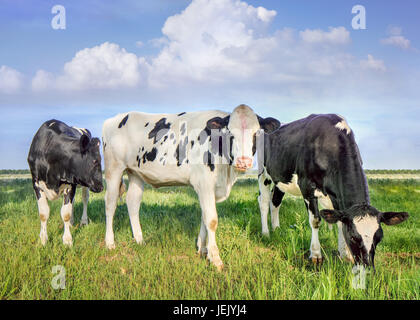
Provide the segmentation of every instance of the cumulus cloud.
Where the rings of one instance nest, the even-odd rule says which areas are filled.
[[[374,58],[372,55],[368,54],[368,59],[366,60],[362,60],[360,63],[361,67],[365,69],[370,69],[378,71],[386,71],[386,68],[383,60],[374,59]]]
[[[388,26],[388,31],[389,37],[382,39],[381,38],[381,43],[385,45],[389,45],[400,48],[406,50],[411,48],[411,41],[405,38],[402,34],[402,28],[397,26],[390,26],[389,28]]]
[[[329,31],[325,31],[318,29],[313,30],[307,29],[299,33],[302,40],[307,43],[312,43],[317,44],[321,43],[330,44],[346,44],[350,42],[350,32],[343,27],[339,27],[335,28],[333,27],[329,27]]]
[[[111,89],[123,87],[134,87],[140,83],[140,66],[144,60],[138,58],[135,54],[127,52],[124,48],[120,48],[117,44],[106,42],[102,44],[91,48],[86,48],[76,53],[72,60],[66,63],[62,74],[55,76],[43,70],[38,71],[32,81],[32,86],[33,90],[38,91],[44,90],[52,87],[57,89],[68,90],[103,89]]]
[[[23,75],[18,71],[14,69],[4,65],[0,66],[0,92],[4,94],[11,94],[16,93],[22,88],[23,84]]]
[[[107,42],[91,48],[84,49],[76,53],[72,60],[66,63],[61,74],[54,75],[40,69],[32,80],[33,91],[40,91],[50,88],[72,91],[77,90],[125,88],[137,88],[156,89],[180,87],[188,88],[192,85],[199,87],[202,83],[207,88],[216,86],[233,87],[245,84],[255,88],[263,86],[276,86],[285,92],[301,96],[303,92],[310,90],[322,94],[320,88],[323,84],[326,91],[333,92],[331,88],[334,84],[352,80],[350,75],[386,70],[383,61],[377,60],[370,55],[367,60],[359,61],[346,51],[346,44],[351,42],[350,33],[344,26],[331,27],[326,30],[308,29],[301,31],[285,28],[272,32],[269,27],[277,13],[262,7],[255,7],[239,0],[193,0],[183,11],[167,18],[162,28],[162,37],[136,44],[155,46],[158,50],[157,54],[144,58],[128,52],[116,44]]]

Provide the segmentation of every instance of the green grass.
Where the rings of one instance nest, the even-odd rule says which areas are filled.
[[[217,239],[225,269],[219,273],[206,260],[197,257],[195,245],[200,223],[200,208],[194,191],[190,188],[146,188],[141,208],[140,217],[146,245],[138,246],[133,240],[125,203],[119,203],[115,216],[114,229],[117,249],[109,251],[104,247],[105,223],[103,194],[91,194],[88,213],[91,223],[85,227],[73,226],[72,231],[74,244],[71,249],[62,245],[63,224],[59,212],[61,204],[58,200],[50,203],[51,212],[48,224],[49,243],[43,248],[39,241],[39,221],[34,193],[29,180],[2,180],[0,184],[0,298],[5,299],[379,299],[420,299],[420,270],[420,212],[418,207],[420,196],[420,181],[399,181],[385,180],[369,181],[372,203],[380,210],[397,210],[410,212],[410,219],[399,226],[384,226],[384,239],[378,247],[376,257],[376,274],[368,274],[366,290],[352,288],[352,265],[342,261],[337,256],[337,229],[329,230],[325,224],[321,224],[320,239],[325,261],[320,267],[314,267],[308,260],[311,235],[303,200],[286,196],[280,211],[280,226],[268,239],[261,237],[261,225],[257,200],[258,188],[256,180],[240,180],[235,186],[228,200],[217,205],[219,220]],[[54,290],[51,285],[52,267],[60,264],[66,269],[66,289]],[[75,217],[78,224],[82,213],[81,192],[77,192],[75,204]]]

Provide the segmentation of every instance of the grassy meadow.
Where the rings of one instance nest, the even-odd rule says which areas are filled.
[[[146,245],[140,247],[133,240],[125,202],[119,202],[114,221],[116,250],[107,250],[104,245],[105,227],[104,194],[91,194],[88,210],[90,225],[82,227],[78,225],[82,212],[81,191],[78,190],[75,201],[75,224],[72,229],[73,247],[69,248],[62,245],[63,225],[60,215],[61,200],[50,202],[50,218],[48,224],[49,241],[45,247],[41,246],[39,239],[40,224],[35,196],[29,179],[1,179],[0,184],[0,299],[345,299],[420,299],[420,180],[369,180],[372,204],[381,210],[410,212],[410,219],[398,226],[384,226],[384,238],[377,248],[376,259],[376,273],[367,275],[365,289],[355,289],[352,285],[354,278],[351,264],[340,260],[337,250],[337,227],[330,230],[324,222],[320,229],[320,240],[325,262],[316,268],[308,260],[311,231],[302,199],[286,196],[280,211],[280,227],[267,239],[262,236],[259,210],[257,201],[258,187],[256,179],[242,179],[237,182],[228,200],[217,205],[219,220],[217,236],[221,257],[225,264],[224,271],[218,272],[204,259],[197,256],[195,244],[200,224],[200,209],[195,192],[188,187],[172,187],[157,189],[146,187],[140,211],[140,218]],[[54,290],[51,283],[55,275],[52,270],[55,265],[65,266],[65,289]]]

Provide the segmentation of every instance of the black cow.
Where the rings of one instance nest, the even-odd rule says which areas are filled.
[[[86,209],[88,193],[88,188],[95,193],[103,191],[100,150],[99,152],[100,140],[96,138],[92,138],[89,130],[70,127],[58,120],[49,120],[42,125],[33,138],[28,157],[28,161],[32,176],[33,187],[37,198],[41,227],[40,238],[43,245],[48,241],[47,230],[47,221],[49,217],[49,211],[48,200],[56,200],[60,195],[64,195],[63,204],[61,211],[61,216],[64,222],[64,228],[63,243],[72,246],[72,237],[69,229],[72,218],[72,207],[77,185],[85,187],[83,194],[84,202],[84,210],[82,223],[87,223],[87,216]]]
[[[313,115],[282,126],[278,130],[264,138],[264,153],[263,166],[260,170],[259,175],[260,194],[259,199],[263,234],[268,235],[267,219],[268,207],[271,206],[272,225],[273,229],[279,226],[278,211],[285,192],[303,196],[309,215],[309,221],[312,229],[311,256],[313,263],[320,263],[322,259],[318,235],[318,230],[322,217],[329,223],[337,223],[339,231],[339,247],[340,255],[347,258],[361,266],[374,265],[375,248],[382,238],[383,234],[380,222],[393,226],[409,218],[407,212],[380,212],[370,204],[367,181],[363,170],[361,157],[352,131],[345,120],[340,116],[333,114]],[[325,210],[318,211],[318,199]]]

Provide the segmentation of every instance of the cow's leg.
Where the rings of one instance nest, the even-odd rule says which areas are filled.
[[[76,190],[76,185],[72,185],[70,189],[64,193],[63,204],[61,210],[61,216],[64,223],[64,227],[63,242],[64,245],[72,246],[72,242],[73,243],[71,234],[70,229],[70,222],[72,214],[73,208],[73,202]]]
[[[274,186],[272,193],[271,202],[270,202],[271,222],[273,231],[277,228],[279,227],[279,210],[285,193],[280,190],[277,186]]]
[[[38,208],[40,220],[41,221],[40,236],[41,244],[45,246],[48,240],[47,229],[47,223],[49,216],[50,211],[46,195],[43,191],[36,187],[36,191]]]
[[[218,223],[218,220],[216,208],[214,191],[204,188],[197,193],[199,198],[202,211],[202,219],[206,229],[207,233],[207,257],[216,267],[219,271],[223,269],[223,263],[219,255],[219,250],[216,243],[216,231]]]
[[[80,225],[86,225],[88,224],[88,220],[87,209],[89,198],[89,190],[87,187],[83,187],[82,190],[83,211],[83,213],[81,219]]]
[[[259,185],[259,189],[260,193],[258,197],[258,199],[260,210],[261,217],[262,233],[265,236],[269,236],[269,231],[267,221],[268,212],[270,204],[270,194],[271,196],[270,190],[271,182],[270,184],[264,183],[266,180],[265,174],[261,174],[258,179]]]
[[[142,198],[144,188],[144,184],[143,180],[134,174],[128,174],[129,180],[129,185],[126,197],[126,201],[134,238],[138,244],[143,244],[143,237],[140,223],[139,218],[139,213],[140,205]]]
[[[201,256],[206,256],[208,252],[207,249],[207,234],[206,227],[202,217],[201,221],[201,225],[200,230],[197,241],[197,246],[198,250],[197,253]]]
[[[308,213],[309,217],[309,221],[312,231],[311,243],[310,250],[310,257],[314,264],[322,263],[322,257],[318,234],[321,221],[318,208],[318,201],[316,197],[312,197],[308,199],[305,198],[305,203]]]
[[[350,250],[348,247],[344,238],[343,232],[342,227],[343,229],[342,223],[341,221],[337,221],[338,233],[338,250],[341,258],[354,262],[354,260]]]
[[[113,249],[115,248],[113,228],[113,219],[116,209],[120,186],[123,170],[116,169],[111,166],[106,166],[106,170],[107,170],[105,175],[106,179],[106,185],[107,187],[105,197],[106,224],[106,229],[105,242],[108,249]]]

